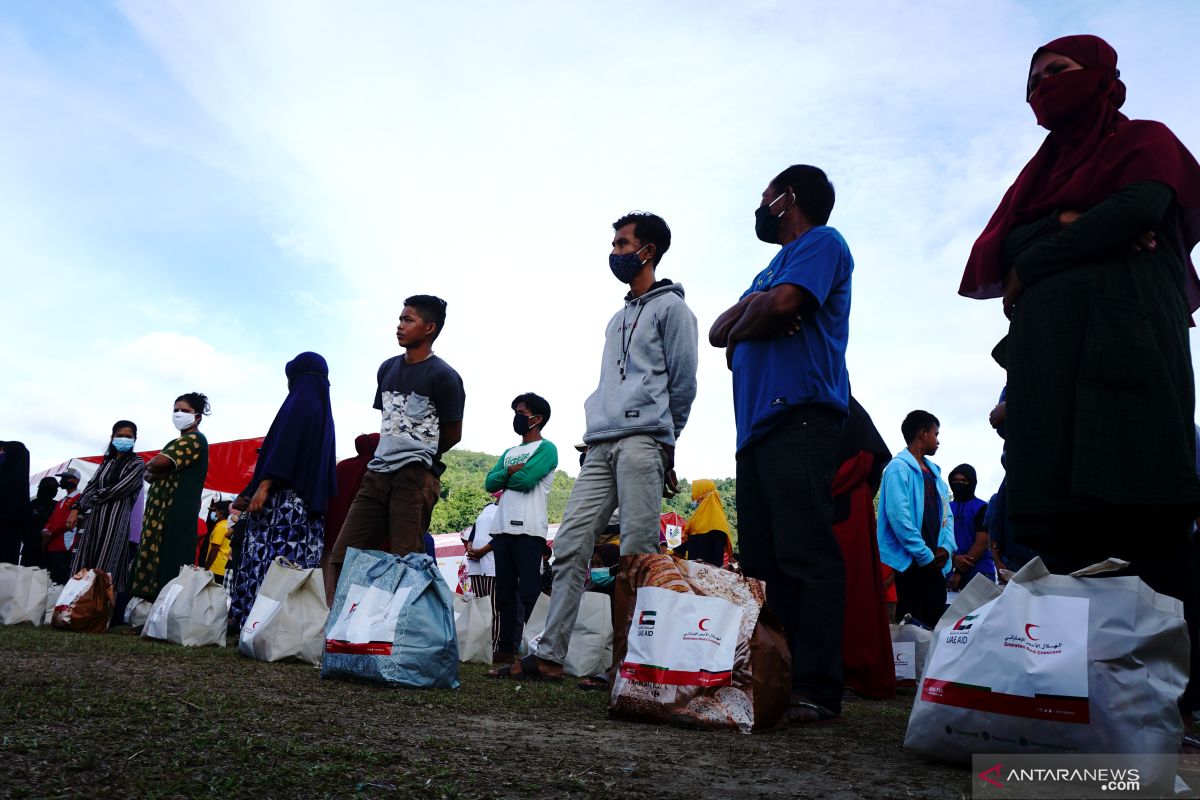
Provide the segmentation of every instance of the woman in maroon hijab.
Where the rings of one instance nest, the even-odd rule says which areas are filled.
[[[344,460],[338,463],[335,470],[338,492],[330,502],[326,515],[325,537],[326,536],[323,565],[327,562],[328,556],[344,522],[350,505],[359,489],[369,463],[380,440],[380,433],[370,433],[357,436],[355,442],[356,456]]]
[[[1002,296],[1011,328],[993,355],[1008,371],[1006,437],[1009,510],[1014,538],[1038,552],[1053,571],[1069,571],[1114,555],[1125,559],[1155,590],[1183,599],[1193,630],[1196,611],[1187,533],[1200,508],[1193,428],[1194,386],[1189,346],[1190,313],[1200,307],[1200,286],[1189,253],[1200,237],[1200,165],[1167,127],[1157,122],[1129,119],[1119,112],[1126,95],[1113,48],[1095,36],[1069,36],[1051,42],[1034,52],[1025,94],[1038,123],[1051,132],[1023,170],[974,245],[959,292],[975,299]]]

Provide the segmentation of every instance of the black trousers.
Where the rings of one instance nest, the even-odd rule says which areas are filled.
[[[845,596],[845,569],[842,554],[832,529],[832,479],[837,466],[838,444],[843,422],[841,415],[821,406],[798,406],[760,440],[744,448],[737,456],[737,504],[739,515],[739,548],[744,574],[766,581],[768,606],[784,627],[792,657],[792,688],[796,692],[834,712],[840,712],[843,689],[842,643]]]
[[[72,577],[71,566],[73,555],[69,552],[47,552],[44,558],[50,577],[51,582],[59,584],[65,584]]]
[[[914,562],[907,570],[895,573],[895,583],[897,594],[896,621],[900,622],[906,614],[911,614],[913,618],[932,630],[945,610],[947,594],[946,579],[939,568],[933,566],[932,562],[923,568]]]
[[[518,653],[524,626],[532,612],[542,588],[541,572],[543,548],[546,540],[536,536],[520,534],[495,534],[491,540],[495,562],[495,608],[500,620],[497,649],[505,653],[514,654]]]

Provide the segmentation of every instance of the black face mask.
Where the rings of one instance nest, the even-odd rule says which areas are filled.
[[[536,424],[531,424],[528,416],[519,413],[515,413],[513,421],[513,429],[517,435],[524,436],[531,428],[536,427]]]
[[[958,483],[956,482],[949,485],[956,500],[962,501],[970,498],[972,494],[970,484],[966,483]]]
[[[778,215],[772,212],[771,207],[786,195],[782,194],[768,204],[755,209],[755,232],[758,240],[771,244],[779,244],[782,213],[786,213],[786,209]]]

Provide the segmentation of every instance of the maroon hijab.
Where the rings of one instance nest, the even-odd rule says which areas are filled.
[[[1127,185],[1140,181],[1157,181],[1172,187],[1180,214],[1178,246],[1188,265],[1187,298],[1191,312],[1200,308],[1200,282],[1190,258],[1190,251],[1200,239],[1200,165],[1165,125],[1154,121],[1130,120],[1118,111],[1125,99],[1125,87],[1119,78],[1116,51],[1102,39],[1087,34],[1056,39],[1038,49],[1033,58],[1046,51],[1069,57],[1085,68],[1046,77],[1027,98],[1041,124],[1051,132],[1007,192],[973,247],[959,289],[959,295],[980,299],[1002,296],[1005,272],[1001,254],[1006,235],[1017,225],[1037,219],[1057,209],[1087,211]]]
[[[372,459],[380,440],[380,433],[370,433],[357,436],[355,442],[357,455],[339,462],[336,467],[337,494],[330,500],[325,519],[325,554],[330,553],[367,470],[367,466]]]

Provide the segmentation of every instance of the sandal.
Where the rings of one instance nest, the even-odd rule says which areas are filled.
[[[828,723],[838,721],[841,717],[840,713],[836,713],[825,707],[797,695],[793,695],[790,706],[785,710],[782,722],[786,725],[804,725]]]
[[[491,678],[521,680],[533,682],[545,681],[557,683],[563,680],[563,675],[550,675],[542,672],[539,666],[537,657],[533,655],[528,655],[509,665],[487,672],[486,676]]]
[[[578,689],[585,691],[608,691],[610,687],[607,678],[600,676],[586,677],[578,683]]]

